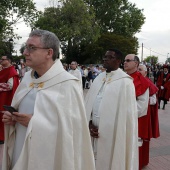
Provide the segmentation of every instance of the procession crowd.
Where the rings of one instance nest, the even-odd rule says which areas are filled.
[[[25,62],[22,59],[19,64],[12,63],[8,55],[2,56],[0,60],[0,120],[0,145],[4,147],[3,152],[2,170],[110,170],[140,170],[149,163],[149,151],[150,139],[160,137],[158,111],[162,100],[164,109],[170,98],[170,65],[154,65],[148,66],[140,62],[139,58],[134,54],[128,54],[124,57],[121,51],[113,48],[107,49],[103,59],[103,65],[92,64],[86,65],[80,65],[74,60],[70,64],[62,63],[58,58],[60,43],[56,35],[51,32],[44,30],[33,30],[30,34],[24,50]],[[4,105],[13,106],[13,111],[4,108]],[[84,99],[83,89],[89,89]]]

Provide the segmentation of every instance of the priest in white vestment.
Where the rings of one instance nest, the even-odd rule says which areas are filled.
[[[13,98],[12,106],[19,111],[12,113],[5,111],[3,117],[3,121],[5,124],[5,144],[2,170],[95,170],[94,160],[87,121],[82,93],[82,87],[81,87],[78,79],[65,71],[59,59],[56,59],[59,51],[59,40],[53,33],[43,30],[35,30],[30,33],[24,52],[26,60],[26,64],[32,68],[32,71],[27,72],[24,77]]]
[[[70,65],[70,68],[69,73],[71,74],[80,80],[80,84],[82,85],[82,75],[80,71],[77,67],[78,66],[76,61],[72,61]]]
[[[135,90],[132,78],[121,70],[119,66],[123,57],[120,51],[115,49],[111,49],[106,52],[104,59],[104,68],[106,68],[106,72],[101,73],[94,81],[91,87],[86,96],[85,100],[85,104],[87,116],[87,120],[89,121],[89,127],[95,160],[96,162],[96,170],[138,170],[138,130],[137,107],[136,103]]]

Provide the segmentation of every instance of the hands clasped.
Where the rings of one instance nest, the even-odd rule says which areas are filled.
[[[9,125],[15,125],[16,121],[17,122],[26,127],[27,127],[32,116],[32,114],[26,114],[15,112],[14,111],[12,115],[10,112],[6,111],[2,111],[3,115],[4,113],[2,120],[3,123],[4,121],[4,124]]]

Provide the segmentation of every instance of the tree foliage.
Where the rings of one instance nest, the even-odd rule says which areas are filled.
[[[107,34],[103,34],[95,43],[84,46],[84,49],[82,44],[81,55],[81,56],[83,63],[100,63],[102,62],[102,58],[107,50],[113,48],[119,49],[123,54],[124,56],[128,54],[129,53],[136,53],[137,51],[138,45],[137,38],[134,37],[134,38],[125,37],[120,35],[118,35],[111,33],[105,33]]]
[[[23,21],[28,25],[32,27],[33,25],[33,21],[38,17],[39,13],[36,9],[35,5],[33,1],[34,0],[1,0],[0,3],[0,53],[1,55],[8,50],[9,52],[9,44],[8,46],[6,45],[10,38],[19,38],[19,36],[14,33],[14,28],[18,22],[23,22]],[[6,50],[6,48],[3,47],[7,47],[7,48]]]
[[[96,23],[95,22],[95,16],[92,10],[87,7],[82,0],[70,0],[66,1],[62,1],[62,5],[58,8],[54,7],[50,7],[45,9],[44,13],[40,16],[38,21],[36,22],[35,27],[41,28],[42,29],[46,29],[55,33],[59,38],[61,42],[62,53],[67,57],[67,62],[71,62],[73,60],[79,60],[79,55],[80,45],[82,42],[86,42],[91,43],[96,40],[99,36],[99,29]]]
[[[123,35],[127,37],[131,37],[135,35],[134,34],[140,31],[141,27],[144,23],[145,18],[142,12],[143,11],[142,9],[138,9],[135,4],[128,2],[128,0],[84,0],[88,5],[93,7],[95,11],[96,17],[96,19],[98,22],[103,33],[104,32],[113,32],[114,34]]]
[[[142,12],[142,10],[137,8],[136,5],[131,3],[126,0],[66,0],[61,0],[61,5],[50,7],[45,9],[44,13],[42,13],[35,25],[35,27],[48,30],[54,32],[59,38],[62,44],[61,48],[63,53],[65,57],[65,62],[71,62],[73,59],[81,63],[85,63],[100,62],[103,54],[109,47],[121,49],[124,54],[137,52],[138,44],[137,40],[134,35],[139,32],[144,22],[145,18]],[[56,0],[51,0],[54,2]]]
[[[146,61],[147,63],[156,64],[158,63],[158,56],[157,56],[151,55],[153,56],[148,56],[143,60]]]

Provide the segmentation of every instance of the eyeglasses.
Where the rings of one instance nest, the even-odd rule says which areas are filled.
[[[128,62],[135,61],[137,60],[131,59],[125,59],[124,62]]]
[[[110,55],[106,55],[108,56],[105,56],[101,59],[105,60],[109,60],[113,58],[113,59],[117,57]]]
[[[38,49],[50,49],[48,48],[39,47],[33,46],[25,46],[25,49],[30,53]]]

